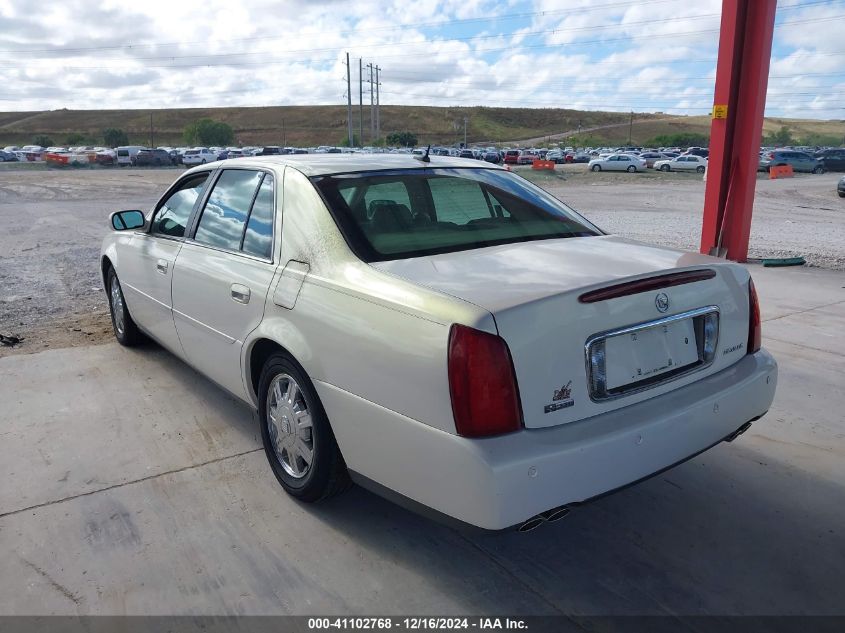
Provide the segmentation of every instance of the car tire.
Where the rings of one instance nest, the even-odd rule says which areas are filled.
[[[839,197],[841,198],[845,198],[845,192],[838,192]]]
[[[636,166],[632,165],[628,167],[627,170],[629,173],[633,173],[637,171],[637,170]]]
[[[205,164],[208,162],[204,159],[202,159],[201,162],[201,164]]]
[[[317,393],[306,373],[289,355],[280,352],[274,354],[266,361],[261,373],[258,391],[261,433],[267,459],[278,481],[287,493],[303,502],[317,502],[339,494],[352,485],[347,470],[324,409]],[[275,418],[271,415],[275,409]],[[310,458],[306,457],[310,449]]]
[[[817,166],[813,169],[812,173],[815,174],[821,174],[825,173],[825,171],[823,167],[821,166]]]
[[[5,158],[1,156],[0,157],[0,163],[5,162]]]
[[[595,172],[599,172],[603,170],[602,169],[600,165],[594,165],[591,167],[591,171]]]
[[[705,167],[700,165],[696,168],[696,172],[700,174],[703,174],[705,171]]]
[[[671,171],[671,167],[668,165],[665,164],[660,167],[660,171],[665,172],[667,172]]]
[[[127,347],[134,347],[142,341],[143,336],[132,318],[125,301],[119,280],[114,268],[110,266],[106,275],[107,283],[107,294],[109,302],[110,313],[115,337],[120,344]]]

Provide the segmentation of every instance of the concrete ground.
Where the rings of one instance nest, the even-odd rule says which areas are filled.
[[[831,270],[752,268],[764,306],[764,343],[780,362],[780,382],[773,409],[742,437],[644,483],[578,509],[566,519],[527,534],[467,535],[426,520],[358,488],[323,505],[303,506],[282,493],[265,461],[254,413],[155,345],[131,351],[113,344],[52,350],[0,359],[0,614],[492,614],[843,614],[845,592],[845,274]]]

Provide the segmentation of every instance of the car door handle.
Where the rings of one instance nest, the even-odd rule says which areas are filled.
[[[239,303],[246,304],[250,301],[250,289],[246,286],[236,283],[231,285],[231,296],[233,300]]]
[[[166,275],[168,271],[169,264],[167,260],[159,259],[156,264],[156,268],[159,273]]]

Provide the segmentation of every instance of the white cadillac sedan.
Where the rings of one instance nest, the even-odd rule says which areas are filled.
[[[706,158],[699,156],[698,155],[683,155],[670,159],[656,161],[653,166],[654,169],[666,172],[671,171],[695,171],[698,173],[704,173],[708,162]]]
[[[588,168],[592,171],[623,171],[632,172],[643,171],[647,169],[647,161],[631,154],[623,154],[612,154],[606,157],[602,157],[591,160],[588,164]]]
[[[655,474],[739,434],[770,408],[777,380],[777,363],[760,345],[760,316],[754,287],[745,268],[723,260],[640,243],[607,234],[550,195],[515,174],[488,163],[437,156],[427,161],[404,155],[321,155],[243,158],[196,167],[182,174],[151,210],[114,212],[102,249],[101,268],[118,342],[132,346],[146,334],[258,411],[264,445],[271,468],[286,491],[304,502],[325,499],[354,481],[415,508],[485,529],[532,528],[565,515],[571,506]]]

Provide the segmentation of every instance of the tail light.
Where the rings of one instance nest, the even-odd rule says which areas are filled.
[[[518,390],[512,360],[506,343],[501,337],[457,324],[452,326],[449,339],[448,356],[448,375],[454,420],[458,434],[465,437],[484,437],[516,431],[523,425]]]
[[[755,353],[761,349],[761,321],[758,297],[756,291],[753,280],[749,280],[749,328],[747,348],[747,353]]]

